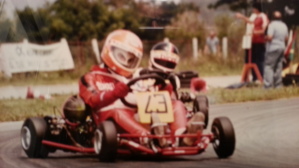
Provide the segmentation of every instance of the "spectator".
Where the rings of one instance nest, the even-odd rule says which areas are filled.
[[[265,62],[264,73],[264,87],[266,88],[275,87],[281,87],[282,85],[282,76],[283,58],[285,48],[288,37],[288,29],[285,23],[281,21],[281,13],[277,11],[276,10],[273,14],[273,19],[269,25],[267,32],[266,41],[267,39],[266,48]]]
[[[216,55],[220,53],[220,49],[219,40],[214,30],[211,30],[208,37],[206,39],[206,44],[204,49],[204,53],[207,54],[211,54]]]
[[[244,35],[251,36],[251,62],[256,64],[261,75],[263,75],[264,64],[265,50],[265,31],[269,22],[267,17],[265,13],[262,12],[262,4],[260,3],[255,3],[254,2],[251,16],[249,18],[245,16],[240,13],[236,13],[236,17],[243,20],[247,23],[246,28],[246,34]],[[245,63],[249,63],[249,50],[246,50],[245,59]],[[255,81],[257,80],[257,76],[254,71],[252,71],[252,75],[253,79],[251,80]]]

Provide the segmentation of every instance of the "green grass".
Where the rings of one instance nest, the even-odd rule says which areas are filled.
[[[38,99],[12,99],[0,100],[0,122],[7,121],[16,121],[23,120],[28,117],[35,116],[55,115],[54,114],[54,107],[55,107],[60,110],[63,104],[63,103],[70,95],[55,95],[50,99],[46,100]],[[58,111],[56,109],[56,115],[60,115]]]
[[[70,95],[55,95],[50,99],[46,100],[36,99],[18,99],[4,100],[0,100],[0,122],[9,121],[18,121],[23,120],[28,117],[37,116],[54,115],[54,107],[60,110],[64,102]],[[299,87],[285,87],[277,89],[270,89],[266,90],[259,87],[253,88],[244,88],[231,90],[227,89],[211,89],[207,94],[210,104],[232,103],[252,101],[268,100],[272,100],[284,98],[299,97]],[[60,115],[58,111],[56,109],[56,115]]]
[[[210,90],[208,94],[209,98],[211,100],[210,102],[219,104],[222,103],[229,103],[244,102],[253,101],[270,100],[274,100],[284,98],[299,97],[299,87],[293,86],[289,86],[291,87],[283,87],[275,89],[265,89],[261,87],[244,88],[236,89],[214,89]]]

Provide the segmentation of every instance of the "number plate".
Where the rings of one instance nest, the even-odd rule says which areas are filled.
[[[168,91],[159,91],[157,92],[139,92],[134,94],[136,94],[138,109],[138,113],[140,118],[140,122],[143,123],[150,123],[151,121],[151,113],[155,111],[158,115],[161,122],[168,123],[173,122],[174,118],[173,115],[173,109],[171,99]]]

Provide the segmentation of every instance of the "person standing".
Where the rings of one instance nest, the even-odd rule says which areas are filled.
[[[211,30],[208,37],[206,39],[206,44],[204,49],[204,53],[207,54],[209,54],[218,55],[220,51],[220,46],[218,36],[217,38],[216,34],[214,30]]]
[[[268,18],[266,14],[262,12],[262,4],[260,3],[255,3],[254,2],[251,16],[249,18],[245,16],[240,13],[236,13],[236,17],[243,20],[247,23],[246,28],[246,36],[250,36],[251,38],[251,62],[256,64],[261,75],[263,75],[264,66],[265,48],[265,31],[269,22]],[[246,50],[245,59],[245,63],[249,63],[249,50]],[[252,81],[256,81],[257,80],[257,76],[255,72],[253,70],[252,73]]]
[[[288,37],[288,29],[286,25],[281,19],[281,14],[278,10],[273,13],[273,19],[270,23],[267,32],[266,41],[267,39],[266,48],[265,62],[264,73],[264,86],[265,88],[269,88],[274,87],[274,88],[281,87],[282,85],[282,75],[281,75],[283,67],[283,57],[286,44]]]

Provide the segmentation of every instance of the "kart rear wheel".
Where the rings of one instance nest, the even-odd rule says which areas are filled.
[[[213,145],[214,149],[216,153],[219,158],[226,158],[232,155],[234,151],[235,147],[235,134],[233,126],[230,120],[226,117],[218,117],[214,119],[211,130],[214,136]]]
[[[37,117],[32,117],[34,118],[30,118],[26,119],[21,129],[21,144],[23,149],[29,158],[45,158],[47,157],[49,152],[46,147],[42,144],[42,141],[45,136],[48,127],[46,122],[43,118]]]
[[[193,111],[194,113],[198,112],[202,112],[204,114],[205,118],[205,127],[203,128],[207,128],[209,120],[209,105],[207,96],[201,95],[198,96],[197,95],[193,102]]]
[[[94,147],[95,151],[98,155],[100,161],[105,162],[114,162],[117,154],[117,145],[118,147],[117,138],[117,131],[115,126],[113,122],[111,121],[105,121],[99,125],[98,129],[96,129],[95,134]]]

